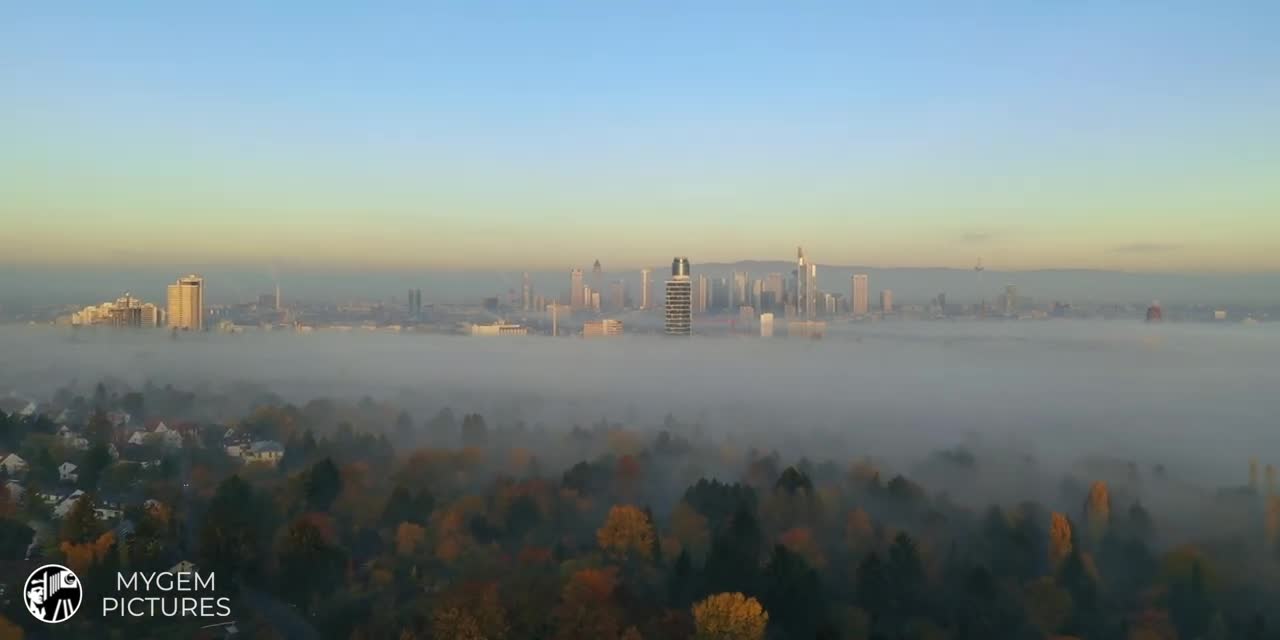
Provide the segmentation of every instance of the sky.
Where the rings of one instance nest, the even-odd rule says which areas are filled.
[[[316,3],[281,2],[8,3],[0,8],[0,221],[8,263],[21,265],[290,264],[376,267],[566,269],[598,258],[614,267],[663,264],[680,254],[699,262],[791,258],[800,243],[821,263],[928,267],[1059,268],[1237,272],[1280,271],[1280,4],[1269,2],[653,2]]]

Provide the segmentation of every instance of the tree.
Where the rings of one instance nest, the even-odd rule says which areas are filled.
[[[692,556],[700,558],[705,554],[710,543],[710,532],[707,519],[691,507],[688,503],[681,501],[675,506],[670,519],[671,533],[680,544],[681,549],[689,552]]]
[[[731,485],[703,478],[684,492],[683,501],[708,520],[708,525],[713,535],[719,533],[728,525],[738,512],[744,511],[753,516],[757,513],[758,499],[756,491],[749,486],[736,483]]]
[[[342,480],[341,473],[336,464],[327,457],[312,466],[306,474],[304,484],[306,504],[308,509],[314,511],[327,511],[342,490]]]
[[[616,505],[610,509],[604,525],[597,531],[597,541],[602,550],[620,557],[639,557],[647,560],[652,559],[655,534],[649,519],[642,510],[630,505]]]
[[[77,499],[63,520],[61,532],[62,540],[77,544],[89,542],[97,538],[102,532],[102,528],[95,511],[96,505],[93,496],[89,494],[84,494]]]
[[[12,495],[7,486],[3,482],[4,478],[0,476],[0,517],[12,517],[18,510],[18,503],[14,500]],[[4,474],[1,469],[0,474]]]
[[[103,472],[113,463],[109,448],[102,442],[97,442],[91,446],[84,456],[77,470],[78,476],[78,483],[81,488],[88,491],[96,490]]]
[[[602,569],[582,569],[572,575],[562,591],[560,604],[556,607],[553,616],[556,626],[555,639],[576,640],[583,638],[599,638],[605,640],[612,640],[617,637],[620,625],[621,612],[613,597],[618,583],[617,570],[614,566]]]
[[[5,517],[0,517],[0,561],[16,561],[24,559],[28,548],[34,536],[35,532],[31,527],[21,521]]]
[[[413,435],[413,419],[407,411],[401,411],[397,416],[395,426],[396,433],[402,442],[406,442],[411,440]]]
[[[1266,535],[1267,549],[1274,558],[1280,558],[1280,496],[1271,496],[1267,499],[1266,520]]]
[[[483,417],[478,414],[467,414],[463,420],[461,430],[462,442],[464,446],[473,447],[483,447],[487,444],[488,434],[487,426]]]
[[[65,558],[67,566],[83,576],[95,565],[101,562],[115,551],[116,539],[114,532],[107,531],[93,540],[82,543],[75,543],[68,541],[63,541],[59,547]]]
[[[887,572],[878,554],[874,551],[867,554],[857,567],[855,574],[855,596],[858,606],[870,616],[873,625],[888,613],[890,602],[890,585]]]
[[[314,598],[332,593],[341,583],[347,554],[336,546],[333,525],[324,514],[309,514],[298,518],[289,524],[277,547],[277,555],[280,565],[281,591],[285,598],[302,607],[309,608]]]
[[[756,593],[759,570],[759,561],[763,540],[758,522],[754,516],[743,508],[734,515],[727,529],[715,537],[708,553],[704,569],[706,587],[714,592],[735,589],[749,593]]]
[[[808,475],[794,467],[787,467],[778,479],[775,485],[775,490],[779,490],[793,495],[799,492],[813,492],[813,485]]]
[[[23,640],[24,636],[24,632],[22,628],[18,626],[2,615],[0,615],[0,640]]]
[[[251,577],[259,573],[265,564],[264,539],[270,525],[256,495],[251,486],[236,474],[219,484],[209,504],[199,536],[200,567],[232,582],[242,575]]]
[[[113,433],[113,427],[104,410],[100,405],[94,411],[89,420],[86,426],[85,433],[88,440],[93,443],[99,443],[104,444],[112,441]]]
[[[1064,514],[1055,511],[1051,516],[1050,529],[1049,563],[1051,569],[1056,570],[1072,551],[1072,531],[1070,522]]]
[[[1204,571],[1200,559],[1192,561],[1190,574],[1186,580],[1179,580],[1172,586],[1169,597],[1169,606],[1170,616],[1178,631],[1180,637],[1191,638],[1199,637],[1206,632],[1214,614],[1214,606],[1210,599],[1205,582]]]
[[[783,545],[776,545],[763,573],[763,601],[772,615],[773,621],[793,637],[812,637],[825,619],[825,610],[821,582],[817,573],[801,555],[793,552]]]
[[[887,573],[889,577],[890,593],[890,611],[893,619],[900,623],[923,613],[921,609],[926,585],[924,566],[916,544],[912,538],[904,532],[900,532],[895,537],[888,551]]]
[[[408,522],[403,522],[396,528],[395,545],[397,554],[404,556],[412,555],[417,548],[425,541],[425,529],[420,525]]]
[[[128,392],[121,397],[121,409],[131,415],[131,417],[141,422],[146,420],[145,403],[143,394],[138,392]]]
[[[1109,492],[1106,482],[1096,481],[1090,487],[1084,510],[1084,516],[1086,527],[1091,540],[1100,541],[1107,531],[1111,516],[1111,505]]]
[[[403,485],[397,485],[393,490],[384,507],[381,517],[382,526],[395,526],[403,522],[426,525],[435,506],[435,497],[425,489],[415,493]]]
[[[692,607],[695,624],[695,640],[763,640],[769,619],[769,615],[755,598],[748,597],[739,592],[713,594]]]
[[[466,582],[452,589],[439,599],[432,616],[433,638],[474,638],[478,640],[505,640],[511,631],[507,613],[501,603],[497,584],[489,582]]]
[[[1031,583],[1024,590],[1024,605],[1030,620],[1034,626],[1047,636],[1051,636],[1061,629],[1069,620],[1073,606],[1070,594],[1056,584],[1049,578],[1042,578]]]

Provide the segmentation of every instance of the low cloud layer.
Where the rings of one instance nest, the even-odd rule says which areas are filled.
[[[965,442],[1023,451],[1050,465],[1089,455],[1113,456],[1177,468],[1210,482],[1230,483],[1250,457],[1280,448],[1274,417],[1280,414],[1279,326],[1144,325],[1132,322],[1045,322],[1041,323],[907,323],[833,327],[825,341],[711,337],[677,340],[633,335],[615,340],[528,338],[497,339],[356,332],[206,334],[171,337],[165,332],[78,331],[41,327],[0,328],[0,388],[44,399],[69,382],[86,389],[103,377],[195,387],[252,381],[299,403],[320,396],[390,398],[410,406],[420,417],[443,406],[483,412],[496,421],[520,419],[558,429],[605,419],[643,426],[659,424],[669,411],[685,421],[702,423],[716,437],[778,447],[794,455],[849,459],[864,455],[911,457]]]

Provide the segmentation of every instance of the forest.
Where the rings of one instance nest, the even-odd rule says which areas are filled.
[[[219,595],[230,596],[238,637],[368,639],[896,639],[1279,639],[1280,630],[1280,503],[1274,465],[1241,459],[1239,485],[1197,488],[1162,464],[1084,455],[1066,471],[1040,467],[1035,457],[969,441],[924,443],[913,465],[833,446],[823,459],[800,457],[669,414],[660,424],[627,424],[604,418],[590,425],[531,424],[444,406],[417,416],[393,401],[321,397],[297,405],[254,385],[187,389],[106,381],[86,390],[69,384],[32,412],[0,412],[0,460],[13,453],[27,464],[19,471],[0,467],[0,614],[0,638],[80,637],[109,638],[225,637],[225,627],[201,629],[209,620],[105,617],[90,604],[55,631],[30,618],[18,597],[18,568],[49,561],[65,564],[81,575],[88,594],[108,592],[121,571],[162,571],[185,561],[217,578]],[[71,490],[84,492],[60,515],[51,504]]]

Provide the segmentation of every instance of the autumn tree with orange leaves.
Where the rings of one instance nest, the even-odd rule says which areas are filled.
[[[694,605],[693,610],[696,631],[694,638],[698,640],[762,640],[770,617],[757,600],[739,593],[721,593],[710,596]]]
[[[652,558],[655,535],[652,525],[643,511],[631,505],[616,505],[611,508],[604,524],[597,532],[597,540],[601,549],[611,554],[622,557],[639,557],[647,560]]]

